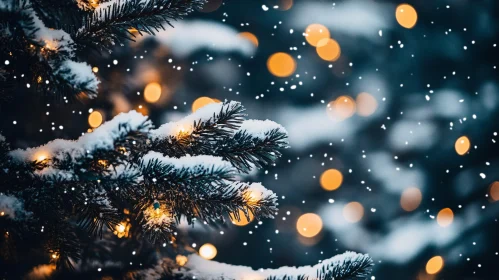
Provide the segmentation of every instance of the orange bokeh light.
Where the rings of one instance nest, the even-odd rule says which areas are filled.
[[[416,187],[412,187],[403,191],[403,192],[400,199],[400,204],[402,208],[406,211],[410,212],[413,211],[418,208],[422,200],[422,195],[421,191],[417,188]]]
[[[98,111],[93,111],[88,117],[88,121],[89,125],[93,128],[99,127],[102,124],[103,120],[103,114]]]
[[[407,4],[402,4],[398,6],[397,6],[395,15],[396,17],[397,22],[403,27],[409,29],[413,28],[416,24],[418,17],[416,10],[411,5]]]
[[[440,210],[438,214],[437,215],[437,223],[442,227],[446,227],[450,225],[453,221],[454,217],[454,215],[453,211],[449,208],[445,208],[441,210]]]
[[[245,211],[239,210],[239,221],[235,216],[235,215],[230,214],[229,217],[231,221],[234,225],[240,226],[244,226],[248,224],[252,221],[254,220],[254,216],[251,211],[248,211],[249,217],[249,221],[247,218],[244,212]]]
[[[461,155],[461,156],[466,154],[469,150],[471,146],[471,143],[468,137],[466,136],[462,136],[456,140],[455,145],[455,149],[458,154]]]
[[[317,214],[311,213],[307,213],[300,216],[297,221],[296,226],[298,233],[303,236],[306,237],[310,238],[316,236],[322,230],[323,222],[322,224],[322,219]]]
[[[330,37],[330,33],[328,29],[328,28],[323,25],[319,24],[311,24],[306,28],[305,33],[305,38],[308,43],[313,46],[318,46],[319,41],[323,39],[329,39]]]
[[[426,265],[426,272],[429,274],[437,274],[442,269],[444,265],[444,261],[442,257],[440,256],[436,256],[434,257],[433,257],[429,260],[428,261]]]
[[[354,100],[350,97],[348,96],[341,96],[336,99],[337,100],[331,101],[328,105],[327,112],[330,118],[334,120],[338,120],[341,121],[351,117],[356,111],[356,104]]]
[[[247,32],[242,32],[238,35],[248,40],[253,43],[257,48],[259,44],[258,38],[252,33],[248,32]]]
[[[271,73],[275,76],[280,77],[287,77],[291,75],[295,72],[296,68],[296,63],[293,57],[286,53],[280,52],[272,55],[268,58],[267,63],[267,67],[270,73]]]
[[[320,183],[323,189],[329,191],[335,190],[339,188],[341,185],[343,180],[343,176],[341,172],[335,169],[330,169],[323,172],[320,178]]]
[[[146,102],[150,103],[154,103],[158,101],[160,99],[161,95],[161,85],[157,83],[154,82],[152,83],[147,84],[144,90],[144,98]]]
[[[207,97],[199,97],[193,102],[192,107],[192,111],[194,112],[203,107],[209,104],[213,103],[217,103],[214,99]]]
[[[318,43],[316,49],[316,51],[320,58],[326,61],[334,61],[338,60],[341,55],[341,48],[337,41],[333,39],[327,38],[322,38]]]

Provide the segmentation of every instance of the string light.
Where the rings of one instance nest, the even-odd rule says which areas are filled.
[[[103,116],[101,112],[95,110],[91,112],[88,118],[88,122],[91,127],[94,128],[98,127],[102,124],[103,120]]]
[[[199,255],[205,259],[210,260],[214,258],[217,254],[217,250],[215,246],[209,243],[206,243],[199,248]]]
[[[177,255],[175,259],[177,264],[177,265],[182,266],[183,266],[187,263],[188,259],[186,256],[181,255]]]

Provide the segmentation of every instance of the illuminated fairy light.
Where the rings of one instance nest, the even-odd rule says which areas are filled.
[[[417,188],[416,187],[412,187],[403,191],[402,196],[401,194],[400,202],[401,208],[408,212],[409,212],[413,211],[417,209],[421,203],[422,199],[422,195],[421,191]]]
[[[328,191],[332,191],[338,189],[341,185],[343,181],[343,177],[342,173],[338,170],[334,169],[330,169],[323,172],[320,178],[320,183],[323,189]]]
[[[209,243],[206,243],[199,248],[199,255],[205,259],[210,260],[214,258],[217,254],[217,250],[215,246]]]
[[[187,263],[188,259],[186,256],[181,255],[177,255],[175,259],[177,264],[177,265],[182,266],[183,266]]]
[[[97,67],[93,67],[92,70],[94,73],[98,73],[99,72],[99,68]]]
[[[254,216],[251,211],[248,211],[249,216],[249,220],[246,216],[244,212],[245,211],[239,210],[238,212],[239,220],[237,219],[235,215],[231,214],[229,216],[230,219],[233,224],[237,226],[245,226],[252,222],[254,220]]]
[[[330,33],[328,29],[328,28],[323,25],[319,24],[310,24],[306,29],[304,34],[305,36],[306,41],[311,45],[315,47],[317,46],[319,42],[323,39],[329,39],[330,37]]]
[[[336,40],[328,38],[322,38],[317,44],[316,51],[320,58],[326,61],[328,61],[332,62],[336,61],[340,58],[341,54],[341,48],[339,44]]]
[[[466,154],[469,150],[471,146],[471,143],[468,137],[466,136],[462,136],[458,138],[455,143],[455,149],[457,153],[457,154],[461,155],[461,156]]]
[[[356,223],[360,221],[363,217],[364,213],[364,208],[361,203],[357,202],[351,202],[347,204],[346,204],[343,209],[343,216],[346,221],[350,223]]]
[[[146,102],[150,103],[154,103],[158,101],[160,99],[161,95],[161,85],[157,83],[154,82],[152,83],[147,84],[144,90],[144,98]]]
[[[37,151],[34,156],[34,160],[39,161],[40,161],[40,162],[45,160],[49,158],[49,154],[45,151]]]
[[[316,214],[312,213],[307,213],[302,215],[298,218],[296,225],[296,228],[299,234],[304,237],[310,238],[315,236],[321,232],[323,224],[321,217]]]
[[[454,214],[452,210],[449,208],[443,208],[445,209],[440,210],[438,214],[437,215],[437,222],[439,226],[443,227],[447,227],[452,224],[454,218]]]
[[[195,112],[201,108],[209,104],[216,103],[217,103],[215,100],[209,97],[199,97],[193,102],[192,107],[192,112]]]
[[[247,32],[242,32],[238,35],[248,40],[252,43],[257,47],[258,47],[259,43],[258,39],[253,33]]]
[[[119,233],[123,233],[124,232],[126,228],[124,224],[118,224],[116,228]]]
[[[88,118],[88,122],[91,127],[94,128],[98,127],[102,124],[103,120],[103,114],[98,111],[92,111],[89,116]]]
[[[416,10],[411,5],[407,4],[402,4],[398,6],[397,6],[395,14],[397,22],[403,27],[409,29],[413,28],[416,24],[417,23],[418,17]]]
[[[444,261],[442,257],[440,256],[435,256],[428,260],[428,261],[426,265],[426,272],[431,275],[436,274],[439,272],[440,272],[444,265]]]
[[[270,73],[277,77],[287,77],[291,75],[295,72],[296,68],[296,63],[293,57],[286,53],[280,52],[272,55],[268,58],[267,63],[267,67]]]

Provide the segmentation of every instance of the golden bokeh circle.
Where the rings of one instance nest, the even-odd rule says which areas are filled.
[[[158,83],[155,82],[147,84],[144,90],[144,98],[146,102],[150,103],[154,103],[158,101],[160,99],[161,95],[161,85]]]
[[[341,185],[343,181],[343,176],[342,174],[339,170],[335,169],[329,169],[325,171],[321,175],[320,179],[320,183],[323,189],[328,191],[332,191],[338,189]]]
[[[217,250],[215,246],[209,243],[206,243],[199,248],[199,255],[205,259],[210,260],[214,258],[217,254]]]
[[[411,5],[407,4],[402,4],[398,6],[397,6],[395,14],[397,22],[403,27],[409,29],[413,28],[416,25],[418,17],[416,10]]]
[[[428,261],[426,265],[426,272],[431,275],[436,274],[439,272],[440,272],[444,265],[444,261],[442,257],[440,256],[435,256],[428,260]]]
[[[278,77],[287,77],[291,75],[295,72],[296,68],[296,63],[294,59],[291,55],[282,52],[278,52],[270,56],[267,61],[267,67],[270,73]]]
[[[328,29],[328,28],[323,25],[315,23],[316,24],[311,24],[306,28],[305,33],[305,38],[307,42],[311,45],[315,47],[318,46],[319,41],[323,39],[329,39],[330,37],[330,33]]]
[[[101,112],[97,111],[92,111],[88,117],[88,122],[91,127],[94,128],[98,127],[102,124],[103,120],[103,116]]]
[[[466,136],[462,136],[458,138],[455,143],[455,149],[457,154],[461,155],[461,156],[466,154],[469,150],[471,146],[471,143],[468,137]]]
[[[341,55],[341,48],[339,44],[336,40],[328,38],[322,38],[317,44],[316,51],[320,58],[326,61],[330,61],[333,62],[337,60],[338,60]]]
[[[199,97],[193,102],[192,107],[192,112],[196,112],[199,109],[209,104],[213,103],[217,103],[218,102],[213,99],[208,97]]]
[[[296,226],[298,233],[303,236],[309,238],[313,237],[320,233],[321,230],[323,225],[322,220],[317,214],[311,213],[307,213],[300,216],[297,221]]]

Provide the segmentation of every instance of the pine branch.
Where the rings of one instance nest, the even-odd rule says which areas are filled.
[[[144,33],[153,35],[161,29],[165,30],[164,25],[167,24],[171,26],[171,21],[179,19],[193,11],[194,8],[200,8],[205,1],[203,0],[131,0],[127,1],[117,0],[104,5],[95,10],[92,14],[86,16],[83,20],[83,27],[76,32],[74,37],[77,44],[104,50],[110,51],[112,47],[126,40],[132,40],[136,36],[129,30],[136,29],[141,36]]]
[[[188,256],[188,261],[184,266],[173,272],[173,275],[163,274],[168,279],[175,277],[175,279],[186,279],[215,280],[239,280],[252,278],[253,279],[280,280],[313,280],[317,279],[324,280],[344,280],[365,279],[370,275],[373,264],[372,259],[367,255],[349,252],[344,253],[322,261],[322,262],[313,266],[295,267],[283,267],[275,269],[262,269],[254,270],[250,267],[232,265],[208,260],[194,254]],[[145,278],[157,272],[157,269],[153,268],[148,270],[144,270],[137,274]]]
[[[10,151],[3,138],[0,138],[0,170],[0,182],[6,186],[4,193],[17,201],[17,210],[9,210],[6,218],[16,221],[22,219],[27,228],[41,228],[50,233],[39,241],[48,250],[56,250],[61,257],[57,264],[70,268],[73,260],[78,260],[83,241],[68,241],[68,235],[87,239],[97,234],[102,239],[105,232],[112,231],[124,217],[122,213],[125,208],[132,208],[129,216],[151,241],[169,243],[176,239],[174,233],[182,215],[190,223],[199,220],[212,225],[225,221],[227,215],[240,220],[241,211],[249,219],[250,214],[257,218],[272,217],[277,210],[277,196],[257,183],[244,183],[234,180],[239,167],[237,158],[242,157],[251,165],[259,166],[275,161],[280,155],[279,150],[286,147],[286,131],[273,122],[244,121],[243,108],[237,101],[208,105],[177,123],[168,123],[155,130],[148,118],[136,112],[121,114],[75,141],[57,139],[37,148]],[[15,231],[17,223],[8,224],[8,230],[23,237],[24,231]],[[196,155],[184,155],[185,150],[199,153],[211,146],[209,153]],[[219,155],[220,150],[224,152],[226,157],[235,159],[229,162]],[[231,143],[224,149],[214,149],[221,143]],[[176,130],[180,125],[190,128],[186,131]],[[230,148],[236,155],[230,156]],[[62,223],[70,226],[60,227]]]

